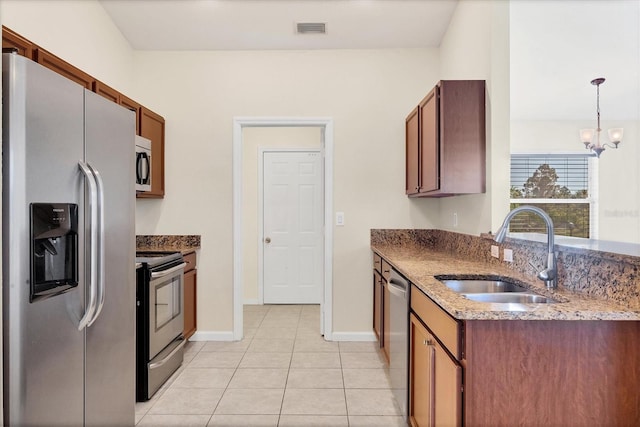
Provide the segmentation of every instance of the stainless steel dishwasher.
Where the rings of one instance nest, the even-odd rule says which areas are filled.
[[[408,320],[410,293],[410,282],[392,268],[391,276],[388,286],[390,297],[390,328],[389,326],[390,337],[389,344],[390,348],[389,355],[390,362],[389,367],[389,374],[392,391],[405,420],[407,419],[408,409]]]

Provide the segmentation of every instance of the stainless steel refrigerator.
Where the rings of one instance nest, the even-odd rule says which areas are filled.
[[[134,154],[135,117],[134,113],[21,56],[3,52],[2,75],[3,92],[2,217],[3,294],[3,372],[4,426],[133,426],[135,418],[135,240],[134,231],[135,199]]]

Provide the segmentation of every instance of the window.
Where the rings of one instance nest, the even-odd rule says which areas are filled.
[[[597,238],[596,219],[596,200],[595,193],[597,189],[595,185],[596,165],[590,156],[582,154],[512,154],[511,158],[510,197],[511,209],[524,205],[534,205],[546,211],[553,221],[556,234],[576,237]],[[536,215],[525,211],[513,218],[510,224],[510,232],[522,232],[547,233],[544,221]]]

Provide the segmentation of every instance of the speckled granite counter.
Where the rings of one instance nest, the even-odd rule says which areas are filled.
[[[180,251],[184,255],[191,253],[200,248],[200,235],[138,235],[136,238],[136,251]]]
[[[596,298],[592,296],[562,288],[555,290],[547,290],[543,283],[530,276],[506,267],[504,263],[479,260],[462,252],[461,256],[438,247],[436,240],[442,236],[412,231],[397,234],[374,234],[375,229],[372,233],[371,248],[390,263],[428,296],[454,317],[465,320],[640,320],[640,310],[624,306],[617,302]],[[472,301],[449,289],[434,277],[443,275],[501,276],[515,279],[519,283],[539,294],[551,297],[560,302],[550,304],[520,304],[510,307],[506,304],[491,304]]]

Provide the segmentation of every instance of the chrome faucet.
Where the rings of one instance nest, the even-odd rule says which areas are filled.
[[[502,243],[506,236],[509,224],[512,218],[519,213],[525,211],[536,213],[545,221],[547,230],[548,255],[546,268],[538,273],[537,277],[546,283],[547,288],[557,288],[557,269],[556,256],[554,248],[554,230],[553,221],[545,211],[537,207],[525,205],[514,209],[507,214],[502,225],[498,230],[494,238],[495,242]]]

